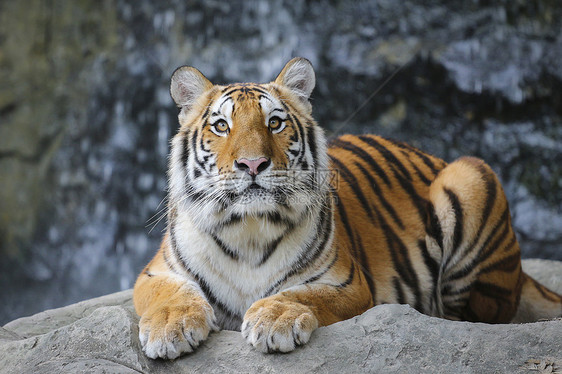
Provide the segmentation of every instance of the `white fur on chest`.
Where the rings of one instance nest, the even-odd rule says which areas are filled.
[[[283,237],[270,257],[263,264],[259,263],[262,258],[264,245],[277,239],[283,232],[281,227],[265,220],[253,219],[232,226],[224,230],[223,234],[218,236],[221,240],[240,250],[238,259],[234,259],[224,252],[210,235],[197,229],[188,217],[180,214],[176,219],[173,228],[177,249],[184,263],[193,271],[203,278],[216,299],[226,306],[232,311],[242,316],[252,303],[261,298],[289,271],[300,254],[313,239],[315,226],[314,220],[306,220],[301,224],[291,230]],[[298,281],[302,277],[298,277],[293,281]]]

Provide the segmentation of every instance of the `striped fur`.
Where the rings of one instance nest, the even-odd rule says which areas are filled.
[[[308,98],[314,86],[314,74],[308,60],[292,59],[273,83],[214,86],[195,68],[178,68],[172,79],[171,95],[180,108],[180,130],[172,142],[169,172],[168,228],[159,252],[138,277],[134,292],[135,307],[140,317],[140,336],[144,351],[150,357],[174,358],[185,352],[192,352],[214,329],[239,329],[251,345],[264,352],[289,351],[307,342],[314,328],[358,315],[374,305],[386,303],[407,303],[423,313],[451,319],[503,323],[513,320],[525,321],[562,315],[562,299],[521,272],[519,248],[511,225],[508,204],[496,176],[482,160],[466,157],[449,164],[407,145],[372,135],[346,135],[332,140],[328,147],[322,130],[314,123]]]

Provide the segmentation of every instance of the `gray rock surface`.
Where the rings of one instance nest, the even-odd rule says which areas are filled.
[[[456,322],[426,316],[405,305],[386,305],[378,306],[357,317],[317,330],[307,345],[287,354],[264,354],[257,352],[245,342],[238,332],[226,331],[215,333],[194,353],[173,361],[150,360],[141,352],[138,337],[138,318],[133,309],[131,299],[132,292],[129,290],[16,320],[0,328],[0,373],[169,373],[362,373],[369,372],[392,373],[518,373],[547,372],[551,367],[555,373],[562,370],[562,319],[517,325],[490,325],[478,323]],[[542,260],[525,260],[524,267],[533,277],[562,293],[562,262]]]

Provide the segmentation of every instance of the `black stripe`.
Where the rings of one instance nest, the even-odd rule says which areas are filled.
[[[300,149],[298,150],[287,149],[287,150],[294,158],[298,158],[297,157],[300,153]]]
[[[398,147],[412,152],[420,158],[430,169],[433,173],[434,176],[444,167],[442,166],[437,167],[425,153],[415,147],[403,142],[388,138],[384,138],[385,140],[390,142]]]
[[[360,258],[365,255],[364,251],[361,244],[362,253],[360,256],[358,248],[359,246],[356,241],[359,237],[354,232],[350,224],[348,219],[346,210],[342,201],[338,193],[334,191],[335,198],[336,198],[340,221],[342,222],[347,235],[351,243],[352,256],[355,263]],[[366,257],[364,257],[365,265],[362,264],[363,269],[366,265],[367,274],[364,273],[371,293],[371,298],[374,304],[376,303],[375,299],[375,295],[376,291],[372,277],[370,273],[368,273],[369,268],[368,266]],[[355,266],[353,263],[351,266]]]
[[[335,287],[340,288],[344,288],[351,284],[353,282],[355,271],[355,264],[352,262],[350,265],[350,272],[348,278],[343,282],[335,286]]]
[[[439,271],[439,265],[437,261],[431,256],[427,248],[426,244],[424,240],[418,240],[418,247],[421,253],[425,264],[429,271],[432,278],[432,284],[434,284],[438,277]]]
[[[229,91],[223,94],[224,96],[228,96],[235,92],[242,92],[245,94],[253,93],[253,91],[259,92],[259,93],[267,95],[268,93],[264,90],[256,86],[250,86],[238,85],[236,86],[228,86],[227,88],[231,87],[233,88]]]
[[[468,265],[466,263],[461,269],[450,275],[446,277],[445,282],[452,281],[454,281],[465,277],[469,274],[473,272],[475,268],[472,263]]]
[[[243,88],[239,87],[233,87],[231,90],[225,93],[224,92],[224,96],[228,96],[235,92],[238,92],[243,90]]]
[[[341,148],[349,151],[353,153],[358,157],[362,159],[372,168],[376,175],[380,177],[385,183],[389,187],[391,186],[391,182],[387,175],[384,171],[380,166],[369,153],[354,144],[338,138],[330,141],[330,146]]]
[[[278,246],[285,237],[290,234],[290,233],[293,229],[293,227],[289,227],[287,230],[282,233],[279,237],[275,239],[271,242],[267,244],[264,254],[262,258],[258,264],[258,266],[261,266],[266,263],[271,256],[276,250]]]
[[[336,252],[336,256],[335,254],[334,258],[321,272],[314,276],[306,280],[304,283],[305,284],[311,283],[319,279],[324,275],[330,270],[331,270],[337,261],[339,257],[339,255],[337,251]]]
[[[447,265],[454,256],[459,248],[463,238],[463,228],[464,230],[463,221],[463,210],[461,206],[460,202],[456,194],[446,187],[442,189],[447,195],[449,199],[452,206],[455,217],[455,223],[453,237],[453,242],[451,254],[447,260]]]
[[[357,247],[357,251],[359,254],[359,261],[361,266],[361,270],[366,280],[372,297],[370,298],[374,301],[376,297],[376,290],[373,277],[370,271],[371,268],[361,239],[361,235],[357,235],[356,238]]]
[[[315,238],[307,248],[304,254],[304,261],[297,261],[296,263],[297,267],[302,267],[307,266],[312,263],[318,259],[325,249],[326,244],[332,232],[332,228],[333,214],[330,208],[325,208],[320,210],[320,216],[319,220],[320,232],[322,234],[322,239],[316,247],[316,249],[314,245],[320,237],[317,235]]]
[[[485,253],[484,250],[489,247],[489,243],[495,236],[498,230],[502,225],[506,223],[504,219],[500,219],[491,230],[477,254],[471,261],[469,264],[464,264],[463,269],[460,270],[446,277],[446,281],[459,279],[464,277],[471,273],[481,262],[495,251],[492,250],[488,251],[488,255],[484,257]],[[507,228],[506,225],[500,235],[500,239],[504,235]],[[506,214],[504,211],[504,216]]]
[[[235,213],[232,213],[227,219],[223,221],[218,225],[217,224],[216,230],[219,230],[223,228],[223,227],[227,227],[236,224],[240,223],[243,219],[243,216]]]
[[[164,261],[167,266],[174,274],[178,275],[180,274],[175,267],[173,263],[170,262],[166,253],[167,253],[171,244],[167,246],[166,246],[162,252],[163,257]]]
[[[376,138],[371,136],[366,135],[362,135],[358,137],[366,143],[377,150],[384,158],[397,167],[405,178],[411,181],[412,178],[409,172],[402,163],[398,159],[391,150],[387,147],[378,142]]]
[[[415,189],[413,184],[408,180],[404,178],[398,173],[396,171],[394,167],[391,168],[397,180],[401,186],[411,199],[413,204],[416,208],[418,212],[419,218],[423,220],[426,215],[426,211],[428,200],[420,196]]]
[[[477,292],[485,296],[495,299],[500,300],[508,298],[511,296],[512,292],[511,290],[497,285],[492,283],[480,281],[473,282],[472,290]]]
[[[218,112],[221,112],[222,108],[223,105],[230,100],[231,101],[232,101],[234,105],[234,101],[232,97],[227,97],[220,105],[218,109]],[[217,113],[213,113],[214,116]]]
[[[194,277],[196,281],[200,286],[208,301],[215,307],[219,309],[230,318],[240,318],[239,314],[232,311],[223,303],[217,299],[217,298],[212,292],[207,282],[204,278],[192,271],[192,270],[188,269],[188,272]]]
[[[332,154],[329,157],[339,170],[353,192],[356,197],[361,201],[362,207],[366,212],[373,222],[375,219],[371,206],[368,201],[364,195],[356,178],[346,166]]]
[[[201,288],[205,296],[209,302],[223,311],[223,313],[232,318],[237,317],[241,317],[236,313],[231,311],[225,304],[218,300],[211,290],[206,280],[200,275],[191,269],[182,257],[179,251],[175,237],[174,228],[173,223],[170,228],[170,239],[173,252],[176,258],[181,264],[185,271],[192,276]]]
[[[193,202],[198,201],[204,200],[206,196],[201,192],[199,191],[195,191],[192,186],[187,186],[187,194]]]
[[[417,166],[410,158],[409,154],[405,154],[405,155],[416,173],[416,174],[421,181],[427,186],[428,186],[431,184],[432,180],[428,179],[423,173]]]
[[[286,218],[286,217],[282,216],[280,212],[274,211],[276,212],[268,212],[264,214],[259,214],[258,216],[266,219],[273,223],[280,224],[282,223],[288,225],[292,224],[293,223]]]
[[[320,210],[320,216],[317,224],[316,235],[308,246],[302,250],[298,258],[290,267],[291,270],[288,272],[269,289],[265,293],[262,297],[268,296],[281,285],[286,282],[289,278],[306,270],[307,266],[315,262],[326,249],[326,245],[332,233],[332,228],[333,212],[328,207],[328,212],[324,209]]]
[[[484,211],[482,213],[482,217],[479,228],[471,243],[466,251],[467,254],[472,252],[481,236],[484,229],[487,225],[490,215],[496,200],[497,195],[496,186],[496,180],[483,165],[477,165],[477,170],[481,173],[483,178],[486,182],[486,199]]]
[[[552,302],[556,302],[558,303],[562,302],[562,298],[558,295],[554,293],[547,288],[542,285],[529,276],[526,277],[532,282],[532,283],[535,288],[543,297],[544,298]]]
[[[427,234],[436,240],[442,252],[443,252],[443,232],[440,223],[439,219],[435,212],[434,205],[429,201],[427,211],[428,217],[426,225]]]
[[[308,131],[306,135],[307,137],[307,144],[313,160],[313,167],[317,168],[318,166],[318,157],[317,153],[316,136],[315,134],[316,128],[311,122],[307,123],[307,129]]]
[[[211,148],[206,148],[205,145],[204,140],[202,135],[200,143],[201,149],[202,149],[206,152],[210,153],[211,152]],[[211,155],[206,155],[202,157],[204,158],[203,159],[206,163],[211,156]],[[207,143],[209,143],[208,141]]]
[[[441,292],[443,296],[457,296],[466,293],[470,291],[472,287],[472,283],[469,284],[461,288],[456,290],[452,290],[452,288],[450,285],[446,285]]]
[[[483,244],[478,250],[477,254],[471,263],[472,267],[474,267],[479,263],[486,259],[494,252],[493,248],[487,251],[486,249],[491,248],[490,243],[496,235],[498,230],[503,227],[502,231],[499,235],[500,239],[507,235],[509,228],[509,224],[508,220],[509,216],[509,212],[506,208],[502,215],[491,230]]]
[[[515,234],[512,232],[511,238],[509,242],[504,248],[503,252],[507,252],[511,250],[514,247],[512,246],[518,245]],[[517,252],[519,254],[520,254],[520,250],[518,247]],[[509,222],[508,224],[510,224]]]
[[[386,241],[393,264],[395,269],[401,277],[411,289],[414,295],[416,301],[414,306],[418,311],[422,312],[421,295],[420,287],[417,274],[413,268],[409,255],[408,249],[389,225],[384,219],[379,212],[375,210],[377,214],[380,223],[381,233]]]
[[[257,96],[260,101],[263,97],[264,98],[269,101],[273,103],[273,102],[269,96],[268,94],[262,94]],[[279,109],[275,108],[277,109],[273,109],[269,114],[273,113],[275,111],[282,111],[283,113],[283,110]]]
[[[407,304],[402,286],[398,277],[394,276],[396,277],[393,277],[393,285],[397,299],[398,303],[401,304]]]
[[[194,154],[194,159],[201,169],[205,170],[205,164],[199,160],[198,155],[198,148],[197,143],[198,129],[195,129],[193,133],[193,135],[191,139],[192,141],[192,150],[191,150]]]
[[[182,170],[187,171],[187,167],[189,155],[189,130],[187,130],[184,134],[182,141],[182,149],[181,160],[183,168],[184,169]],[[186,172],[186,176],[188,173]]]
[[[489,273],[495,271],[512,272],[516,270],[519,266],[520,262],[520,253],[516,251],[516,253],[500,259],[486,266],[479,271],[478,275]]]
[[[379,151],[384,158],[389,161],[389,165],[396,179],[404,190],[407,192],[418,211],[421,220],[425,219],[427,200],[419,195],[412,184],[411,176],[402,163],[385,147],[377,142],[374,138],[367,136],[359,136],[359,138],[372,147]]]
[[[208,115],[209,117],[210,108],[208,105],[202,117],[201,118],[202,122],[206,122]]]
[[[484,210],[482,214],[483,218],[477,236],[478,238],[486,226],[496,200],[497,194],[496,181],[493,175],[491,175],[487,169],[483,165],[479,165],[478,168],[480,172],[484,178],[486,182],[486,201]]]
[[[483,262],[487,260],[499,247],[502,242],[507,238],[510,233],[510,225],[508,220],[509,214],[507,208],[502,216],[505,217],[501,220],[503,227],[503,229],[495,240],[489,245],[483,246],[479,252],[477,257],[479,260],[479,262]]]
[[[300,148],[299,149],[300,154],[298,162],[298,164],[302,164],[305,153],[304,150],[305,135],[306,135],[303,127],[297,116],[295,115],[290,114],[290,119],[291,117],[292,122],[296,124],[299,132],[299,135],[302,140],[299,144]]]
[[[420,219],[425,219],[427,200],[419,195],[415,189],[412,183],[410,174],[405,168],[403,164],[401,164],[391,152],[372,138],[367,136],[360,136],[359,138],[380,152],[385,159],[390,162],[389,165],[396,179],[404,190],[409,196],[411,198],[412,202],[417,209],[420,217]],[[401,172],[397,171],[396,168],[400,169]]]
[[[269,95],[269,93],[263,89],[259,87],[255,86],[254,87],[250,87],[249,90],[254,91],[256,91],[264,95]]]
[[[221,240],[215,235],[213,234],[209,234],[214,241],[216,245],[220,248],[222,252],[233,260],[237,261],[238,259],[239,261],[239,254],[232,250]]]
[[[351,248],[354,259],[357,258],[357,248],[355,242],[355,236],[351,226],[347,217],[347,214],[342,200],[337,191],[333,191],[337,203],[336,204],[338,209],[340,220],[343,224],[347,235],[352,246]]]
[[[413,292],[416,301],[414,306],[418,311],[422,311],[421,296],[420,286],[417,275],[412,265],[409,255],[408,249],[388,224],[385,221],[382,226],[383,230],[386,234],[387,244],[390,249],[391,257],[394,263],[395,269]]]
[[[402,221],[392,206],[385,197],[377,183],[364,167],[359,163],[355,162],[354,164],[369,181],[369,184],[373,191],[376,198],[378,198],[381,203],[385,209],[391,216],[394,221],[400,229],[405,229],[404,225],[403,225]]]
[[[289,139],[289,140],[293,143],[288,146],[290,147],[295,143],[297,143],[299,139],[298,136],[298,131],[294,130],[292,135],[291,135]]]

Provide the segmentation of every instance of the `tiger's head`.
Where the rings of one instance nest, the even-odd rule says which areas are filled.
[[[266,84],[241,83],[226,85],[214,85],[197,69],[185,66],[177,69],[172,76],[170,90],[172,98],[180,109],[179,116],[180,130],[173,140],[169,167],[170,199],[177,209],[187,210],[192,219],[200,225],[210,225],[233,216],[237,217],[281,214],[289,218],[301,215],[324,198],[329,187],[326,181],[327,166],[326,143],[324,133],[312,118],[309,97],[315,85],[315,76],[312,66],[307,59],[295,58],[289,61],[274,81]]]

